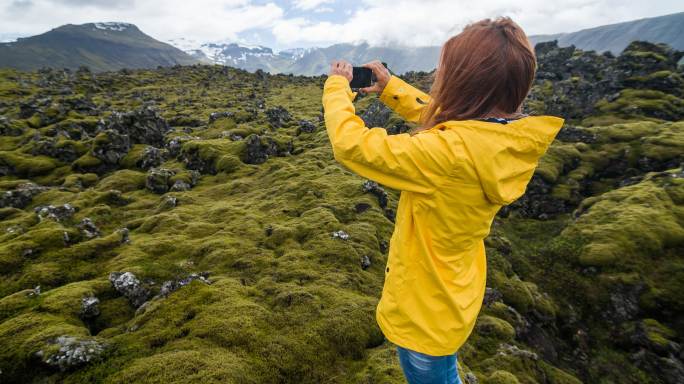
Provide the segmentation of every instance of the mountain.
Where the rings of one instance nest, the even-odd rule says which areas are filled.
[[[292,62],[283,72],[306,75],[315,75],[326,73],[330,62],[335,59],[344,59],[356,64],[368,62],[379,58],[386,63],[391,70],[396,73],[403,73],[414,70],[430,70],[434,68],[439,56],[439,47],[402,47],[398,46],[390,47],[372,46],[367,43],[359,44],[338,44],[325,48],[311,50]]]
[[[95,71],[106,71],[124,68],[151,68],[159,66],[187,65],[197,63],[195,59],[179,49],[170,45],[156,40],[142,32],[133,24],[113,22],[91,23],[79,25],[70,24],[59,27],[40,35],[19,39],[15,42],[0,43],[0,67],[10,67],[25,70],[33,70],[45,67],[62,67],[74,69],[84,65]]]
[[[638,40],[667,44],[676,49],[684,50],[684,12],[607,25],[581,30],[576,32],[545,35],[530,36],[530,40],[534,43],[557,40],[560,47],[573,45],[584,50],[594,50],[598,52],[610,51],[614,54],[619,54],[631,41]]]
[[[173,45],[183,50],[195,59],[201,62],[217,64],[240,68],[251,71],[259,69],[273,73],[282,72],[282,71],[310,50],[298,48],[286,50],[276,53],[270,48],[258,45],[247,45],[235,43],[224,43],[220,42],[199,44],[192,40],[181,38],[168,41]]]
[[[440,46],[412,47],[391,46],[391,47],[372,46],[366,43],[356,44],[338,44],[327,47],[294,50],[298,53],[294,56],[286,51],[275,53],[269,48],[261,46],[252,47],[226,43],[190,44],[182,38],[172,43],[201,61],[233,66],[252,71],[259,69],[273,73],[291,73],[301,75],[318,75],[326,72],[329,64],[333,59],[342,58],[357,64],[380,58],[396,73],[401,74],[410,71],[431,71],[436,65],[440,50]],[[570,33],[531,36],[530,40],[534,43],[557,40],[561,47],[573,45],[583,50],[608,51],[618,54],[633,40],[665,43],[677,49],[684,49],[684,12],[663,16],[643,19],[602,26]]]
[[[0,69],[0,383],[160,383],[405,384],[394,345],[383,337],[375,318],[391,247],[406,246],[392,241],[395,222],[411,213],[397,212],[399,199],[412,196],[364,179],[335,161],[321,111],[323,77],[269,75],[212,64],[84,74],[80,71]],[[460,377],[467,384],[682,384],[684,366],[684,69],[675,64],[684,55],[665,46],[637,41],[616,57],[545,42],[536,46],[540,68],[524,110],[530,114],[563,116],[567,122],[539,163],[523,197],[499,212],[486,239],[487,284],[484,302],[469,340],[458,352]],[[358,95],[353,103],[360,118],[391,135],[415,127],[371,95]],[[430,88],[430,74],[414,71],[403,78],[423,90]],[[449,260],[453,267],[468,273],[461,260]],[[425,268],[424,260],[415,260],[415,268]]]

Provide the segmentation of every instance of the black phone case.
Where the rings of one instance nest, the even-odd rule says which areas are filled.
[[[350,83],[350,88],[361,88],[368,87],[372,85],[372,70],[368,68],[362,67],[353,67],[353,77]]]

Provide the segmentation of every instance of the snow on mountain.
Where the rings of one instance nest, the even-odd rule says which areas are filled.
[[[273,72],[281,72],[295,61],[301,58],[307,53],[311,51],[311,48],[304,49],[300,48],[289,49],[278,52],[274,52],[271,48],[259,45],[253,45],[231,42],[220,42],[199,43],[195,40],[183,38],[178,38],[167,41],[199,60],[209,63],[232,66],[249,70],[261,69]]]
[[[133,25],[129,23],[119,22],[96,22],[98,23],[94,23],[95,28],[103,30],[122,31],[124,31]]]
[[[307,54],[315,50],[317,48],[291,48],[293,49],[288,49],[280,51],[279,54],[289,56],[296,60],[301,58]]]

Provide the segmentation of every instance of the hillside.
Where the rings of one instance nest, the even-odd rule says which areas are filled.
[[[85,65],[94,71],[108,71],[126,68],[155,68],[159,66],[188,65],[198,62],[182,51],[170,45],[156,40],[140,31],[135,25],[124,23],[90,23],[81,25],[64,25],[40,35],[19,39],[15,42],[7,43],[0,43],[0,67],[8,67],[23,70],[35,70],[44,67],[75,69]]]
[[[638,40],[667,44],[676,49],[684,50],[684,12],[648,18],[585,29],[576,32],[547,35],[538,35],[529,37],[534,43],[557,40],[560,46],[568,46],[572,45],[584,50],[594,50],[598,52],[610,51],[614,54],[619,54],[631,41]]]
[[[218,66],[197,65],[156,69],[95,73],[85,70],[0,71],[0,289],[0,380],[4,383],[404,383],[394,347],[384,339],[375,322],[375,308],[381,292],[399,192],[361,179],[335,162],[322,121],[320,98],[324,77],[273,75]],[[529,383],[550,384],[606,383],[676,384],[684,377],[684,286],[684,73],[675,66],[683,54],[666,46],[635,41],[617,58],[546,43],[537,46],[540,68],[525,111],[567,117],[565,126],[541,162],[524,196],[500,212],[486,241],[488,265],[487,294],[474,333],[459,353],[460,375],[467,384]],[[412,127],[380,103],[374,95],[356,99],[356,110],[369,125],[384,127],[394,135]],[[427,90],[429,73],[411,72],[404,79]]]

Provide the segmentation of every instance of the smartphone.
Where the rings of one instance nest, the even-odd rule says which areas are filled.
[[[372,70],[368,68],[362,67],[353,67],[352,80],[350,83],[350,88],[361,88],[370,87],[372,84]]]

